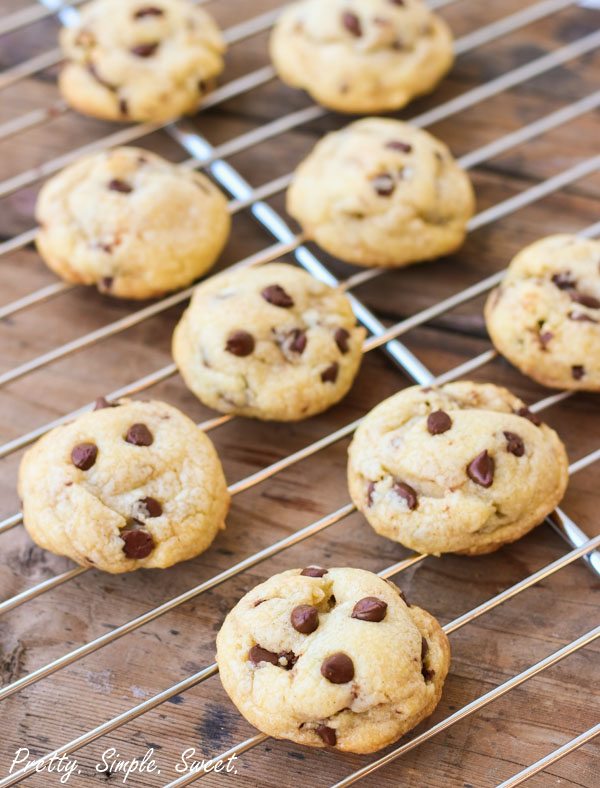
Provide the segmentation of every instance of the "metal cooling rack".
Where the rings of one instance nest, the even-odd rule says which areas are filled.
[[[384,273],[379,269],[362,271],[341,282],[265,200],[287,188],[289,174],[254,188],[225,159],[327,114],[328,110],[312,105],[262,125],[220,145],[211,146],[188,120],[164,125],[147,123],[126,127],[0,183],[0,198],[18,191],[55,172],[85,153],[132,142],[161,129],[192,157],[182,166],[204,168],[229,196],[231,214],[247,209],[271,236],[275,243],[235,264],[241,267],[258,265],[292,252],[300,265],[320,280],[349,290]],[[349,503],[185,592],[0,688],[0,701],[53,674],[273,556],[341,521],[356,509]],[[387,328],[352,292],[348,292],[358,319],[370,332],[363,351],[383,348],[400,369],[419,384],[442,383],[462,377],[490,362],[497,354],[491,349],[435,378],[429,370],[398,340],[404,333],[487,292],[502,279],[502,271]],[[449,117],[600,47],[600,30],[554,50],[409,120],[422,128]],[[443,731],[600,637],[598,626],[337,783],[334,788],[353,784]],[[592,538],[559,509],[547,520],[573,548],[569,552],[443,627],[450,634],[579,559],[585,560],[592,571],[600,576],[600,535]],[[60,346],[0,375],[0,387],[123,331],[187,299],[193,291],[192,286]],[[599,90],[465,155],[459,161],[465,169],[472,168],[599,107]],[[600,170],[600,155],[583,161],[476,215],[468,225],[471,233]],[[54,756],[73,753],[218,673],[215,663],[39,758],[44,764]],[[543,0],[468,34],[454,42],[457,55],[471,51],[578,3],[567,0]],[[228,487],[233,496],[265,481],[285,469],[352,434],[361,418]],[[54,15],[66,26],[74,21],[81,1],[42,0],[0,19],[0,36]],[[264,85],[276,77],[272,68],[267,65],[221,86],[205,100],[201,111]],[[505,781],[499,788],[513,788],[599,735],[599,723]],[[0,141],[71,111],[61,99],[48,108],[31,111],[0,126]],[[0,90],[61,61],[59,51],[54,48],[0,73]],[[43,582],[0,603],[0,614],[12,610],[88,571],[79,566]],[[1,307],[0,319],[43,303],[74,287],[59,281]],[[279,11],[272,11],[229,28],[224,35],[231,45],[270,28]],[[170,364],[106,395],[109,399],[139,393],[177,374],[174,364]],[[0,446],[0,459],[28,445],[47,431],[88,409],[87,405]],[[32,243],[36,228],[0,243],[0,257]],[[223,759],[242,754],[269,738],[260,733],[213,757]],[[416,554],[378,573],[387,579],[427,558]],[[570,464],[571,475],[600,460],[600,448]],[[530,408],[536,413],[570,396],[569,391],[550,395]],[[16,784],[34,773],[29,766],[0,780],[0,788]],[[22,524],[20,512],[0,521],[0,534]],[[199,424],[207,432],[232,420],[234,416],[219,416]],[[169,783],[168,787],[188,785],[206,775],[202,772],[185,775]],[[600,234],[600,221],[580,233],[589,238]],[[430,0],[431,8],[441,8],[456,0]]]

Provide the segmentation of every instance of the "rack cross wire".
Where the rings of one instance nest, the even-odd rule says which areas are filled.
[[[298,264],[318,279],[349,291],[385,273],[381,270],[367,270],[340,281],[322,259],[266,200],[288,187],[289,174],[255,188],[225,159],[327,115],[327,110],[314,105],[283,116],[216,146],[211,145],[188,119],[162,125],[148,123],[127,127],[0,182],[0,197],[8,196],[55,172],[85,153],[132,142],[161,129],[191,157],[182,166],[204,168],[231,199],[230,212],[249,211],[275,242],[235,264],[239,266],[258,265],[290,252]],[[0,688],[1,701],[46,678],[245,571],[341,521],[356,510],[349,503],[246,558],[204,582]],[[464,376],[492,361],[497,354],[491,349],[436,377],[399,339],[403,334],[487,292],[499,282],[504,272],[499,272],[391,326],[386,326],[354,293],[348,293],[356,316],[369,332],[364,352],[382,348],[405,376],[421,384],[442,383]],[[599,31],[583,36],[410,119],[422,128],[450,117],[599,48]],[[591,643],[600,636],[600,627],[595,627],[415,736],[336,783],[334,788],[350,785],[371,774]],[[576,561],[584,559],[593,573],[600,574],[600,535],[589,539],[584,530],[560,509],[547,519],[573,549],[444,626],[449,635]],[[1,387],[140,323],[190,298],[193,286],[43,354],[0,375]],[[600,89],[463,156],[459,161],[467,170],[600,107]],[[39,758],[38,765],[46,764],[54,757],[75,752],[217,674],[214,663]],[[476,215],[468,226],[471,233],[600,170],[600,155],[583,161]],[[456,40],[456,55],[465,53],[579,4],[572,0],[541,0]],[[235,496],[351,435],[362,419],[349,424],[229,486]],[[0,18],[0,37],[55,15],[66,26],[76,19],[81,1],[42,0]],[[594,725],[504,781],[499,788],[514,787],[584,745],[600,733],[600,725]],[[267,65],[221,86],[204,102],[201,112],[268,83],[276,76]],[[0,141],[71,112],[61,99],[47,108],[34,110],[0,125]],[[0,614],[7,613],[89,571],[78,566],[0,602]],[[0,90],[60,62],[60,51],[52,49],[8,69],[0,77]],[[0,307],[0,318],[6,318],[52,300],[74,288],[57,282]],[[270,29],[279,12],[277,8],[229,28],[224,35],[230,45]],[[0,446],[0,458],[10,456],[53,428],[87,409],[89,405],[66,414]],[[177,374],[173,363],[107,394],[109,399],[141,392]],[[35,228],[0,243],[0,257],[29,245],[35,238]],[[269,738],[259,733],[214,757],[214,761],[242,754]],[[414,555],[379,572],[387,579],[424,561],[428,556]],[[35,772],[35,765],[23,768],[0,779],[0,788],[18,783]],[[570,464],[570,474],[577,473],[600,459],[600,448]],[[569,392],[559,392],[537,402],[531,409],[537,413],[570,397]],[[168,783],[169,788],[189,784],[206,776],[207,772],[186,774]],[[20,525],[23,519],[18,512],[0,522],[0,535]],[[231,421],[232,416],[218,416],[199,424],[207,432]],[[595,238],[600,232],[600,222],[580,230],[582,235]],[[432,0],[431,7],[444,8],[457,0]]]

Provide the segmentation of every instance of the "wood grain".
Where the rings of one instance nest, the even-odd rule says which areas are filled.
[[[378,571],[408,555],[400,546],[375,535],[356,514],[222,585],[3,703],[0,766],[4,775],[19,745],[39,756],[209,664],[214,660],[214,637],[225,614],[246,590],[277,571],[311,562],[358,566]],[[203,556],[175,568],[116,577],[90,572],[4,617],[0,623],[0,682],[7,683],[186,590],[346,503],[345,460],[347,441],[341,442],[235,498],[227,529]],[[365,786],[491,787],[597,722],[599,645],[586,648],[364,781]],[[588,630],[598,619],[598,581],[580,560],[451,636],[454,662],[441,705],[421,730]],[[386,274],[356,291],[386,323],[392,323],[458,291],[505,266],[517,249],[550,231],[577,231],[597,220],[600,177],[590,177],[473,234],[453,258]],[[170,362],[170,337],[180,306],[0,389],[0,440],[4,442]],[[82,750],[77,756],[82,771],[70,785],[122,784],[120,775],[97,775],[93,768],[108,746],[130,759],[154,746],[162,775],[132,776],[127,785],[155,787],[175,778],[173,768],[183,748],[196,747],[199,756],[211,757],[253,733],[213,678]],[[429,559],[395,578],[409,596],[446,623],[563,554],[567,547],[546,525],[519,542],[487,557]],[[366,413],[374,404],[410,382],[381,351],[369,353],[353,390],[343,403],[323,415],[297,425],[265,424],[239,419],[211,433],[231,482],[240,479]],[[598,89],[600,57],[594,52],[431,127],[459,156]],[[573,7],[462,56],[439,89],[398,115],[406,119],[597,28],[599,14]],[[482,210],[596,153],[598,118],[590,113],[476,168],[472,175]],[[111,301],[88,289],[81,288],[0,323],[2,371],[134,311],[139,305]],[[328,786],[370,760],[303,748],[271,740],[240,758],[236,776],[208,775],[205,785]],[[489,348],[481,313],[480,298],[405,336],[406,344],[437,374]],[[113,126],[70,113],[1,144],[0,180],[113,132]],[[274,82],[200,115],[193,122],[212,142],[221,142],[310,103],[308,97]],[[230,159],[255,186],[290,171],[323,132],[343,126],[347,118],[331,114]],[[0,594],[3,600],[69,567],[70,563],[37,549],[20,528],[1,537]],[[600,419],[597,396],[579,394],[549,410],[546,417],[564,439],[573,460],[599,447]],[[55,280],[29,247],[0,260],[3,304]],[[598,786],[598,744],[590,743],[529,782],[530,786]],[[0,123],[58,99],[53,68],[0,93]],[[573,477],[562,508],[590,535],[598,533],[598,464]],[[55,46],[57,24],[49,19],[0,39],[0,67],[5,68]],[[457,37],[532,3],[512,0],[499,4],[460,0],[443,10]],[[0,236],[6,238],[31,227],[37,183],[0,201]],[[245,212],[236,217],[232,237],[220,263],[223,267],[272,242]],[[548,394],[500,359],[475,372],[474,379],[502,383],[531,403]],[[267,64],[265,34],[231,48],[225,81]],[[186,389],[177,376],[150,390],[199,421],[211,415]],[[278,5],[276,0],[229,0],[209,6],[224,27]],[[15,482],[20,452],[3,460],[0,478],[1,516],[18,510]],[[187,156],[163,131],[143,138],[139,143],[178,162]],[[27,6],[31,0],[0,0],[1,14]],[[55,778],[40,774],[27,782],[35,788],[59,784]],[[351,267],[330,260],[338,276],[351,274]]]

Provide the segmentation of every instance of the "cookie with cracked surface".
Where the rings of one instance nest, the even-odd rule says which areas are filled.
[[[547,237],[530,245],[517,254],[510,264],[502,284],[490,294],[485,307],[486,325],[495,347],[527,376],[548,387],[572,390],[600,391],[600,241],[564,234]]]
[[[223,523],[229,506],[229,497],[220,461],[210,440],[192,421],[174,407],[159,401],[146,402],[122,399],[109,406],[104,400],[98,400],[97,409],[47,433],[24,455],[19,472],[19,494],[23,502],[24,525],[32,539],[44,549],[70,558],[83,566],[97,568],[110,573],[128,572],[141,568],[165,568],[198,555],[209,547]]]
[[[381,118],[366,118],[325,136],[296,170],[287,194],[287,210],[300,224],[306,235],[327,251],[348,262],[363,266],[399,267],[451,253],[463,243],[467,229],[467,223],[475,208],[474,194],[469,178],[456,162],[446,146],[427,132],[397,120]]]
[[[288,264],[274,263],[250,269],[225,272],[199,285],[174,334],[173,355],[186,384],[203,403],[224,413],[232,413],[266,420],[289,421],[302,419],[323,411],[341,399],[350,388],[361,364],[364,329],[358,327],[348,298],[340,291],[317,280],[304,271]]]
[[[568,482],[568,462],[565,449],[557,434],[528,410],[522,401],[503,388],[493,385],[462,381],[435,388],[410,387],[383,401],[368,414],[357,430],[349,448],[348,479],[352,500],[376,532],[421,553],[439,554],[453,552],[473,555],[490,552],[523,536],[541,522],[560,503]]]
[[[293,569],[274,576],[245,595],[227,616],[217,638],[217,659],[222,685],[238,709],[249,722],[268,735],[314,747],[332,746],[344,752],[370,753],[392,743],[433,712],[440,698],[450,661],[450,648],[445,634],[433,616],[418,607],[407,605],[393,584],[367,571],[349,568],[320,569],[310,567],[304,570]]]
[[[287,7],[276,24],[270,42],[271,59],[281,79],[290,86],[305,89],[318,103],[337,111],[356,114],[375,113],[400,109],[415,97],[431,91],[451,67],[454,57],[451,31],[442,19],[430,11],[423,0],[323,0],[304,0]]]
[[[68,282],[97,286],[100,291],[119,298],[144,299],[154,297],[188,285],[212,266],[226,243],[230,228],[230,218],[226,199],[218,188],[202,174],[173,164],[153,153],[135,147],[124,147],[91,155],[71,165],[45,183],[38,197],[36,215],[40,228],[36,241],[39,252],[51,269]]]
[[[218,27],[210,15],[189,0],[93,0],[82,7],[77,25],[61,30],[60,43],[66,63],[59,76],[59,87],[66,101],[75,109],[85,114],[113,121],[165,122],[195,111],[223,68],[224,42]]]

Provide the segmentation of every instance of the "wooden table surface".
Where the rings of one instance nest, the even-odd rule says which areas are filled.
[[[5,701],[1,712],[0,773],[5,774],[19,745],[39,756],[214,662],[214,637],[226,613],[245,591],[277,571],[313,562],[381,570],[409,554],[399,545],[377,536],[356,513],[298,546],[264,562]],[[112,576],[92,571],[3,616],[0,622],[0,684],[10,682],[190,588],[348,502],[345,469],[347,439],[234,498],[226,532],[199,558],[167,570]],[[598,643],[582,650],[366,779],[364,786],[493,786],[598,722]],[[598,580],[580,560],[451,635],[453,664],[440,706],[419,732],[590,629],[598,622]],[[598,220],[599,176],[582,179],[534,204],[473,233],[459,253],[448,259],[389,273],[356,292],[388,325],[502,269],[519,248],[548,233],[577,231]],[[183,308],[183,304],[0,389],[0,441],[7,441],[169,363],[171,332]],[[160,775],[131,776],[126,785],[154,787],[175,779],[173,767],[183,749],[196,746],[198,756],[212,757],[254,733],[231,704],[216,676],[78,752],[81,773],[69,785],[121,784],[122,776],[94,773],[102,752],[112,746],[125,758],[140,757],[152,746],[163,769]],[[562,555],[569,547],[545,524],[522,540],[490,556],[429,558],[395,578],[406,594],[446,623]],[[299,424],[268,424],[239,419],[210,433],[233,483],[363,415],[380,400],[411,383],[382,351],[369,352],[353,389],[341,405]],[[431,127],[460,156],[598,89],[600,57],[592,52]],[[436,92],[398,115],[405,119],[597,29],[600,13],[573,6],[462,56]],[[135,311],[141,305],[111,300],[90,289],[80,288],[0,322],[1,372]],[[590,112],[473,170],[480,211],[597,153],[598,118]],[[373,759],[314,750],[271,740],[240,757],[237,776],[208,775],[207,785],[328,786]],[[443,372],[489,348],[479,298],[405,335],[406,344],[435,374]],[[109,133],[117,127],[69,113],[1,143],[0,181]],[[275,81],[197,116],[192,122],[212,143],[226,140],[310,103],[308,97]],[[230,159],[255,187],[289,171],[324,132],[342,126],[348,119],[331,114]],[[36,548],[20,527],[0,536],[0,595],[3,600],[71,567],[71,563]],[[547,421],[559,431],[572,461],[599,447],[600,428],[599,396],[578,394],[546,411]],[[56,280],[30,246],[0,259],[3,304]],[[598,744],[590,743],[528,782],[532,786],[599,786]],[[0,124],[59,98],[52,68],[1,91]],[[600,462],[573,477],[562,507],[590,536],[598,533]],[[0,68],[6,68],[54,46],[58,23],[48,20],[0,38]],[[532,3],[457,0],[442,11],[458,37]],[[5,239],[31,227],[37,183],[0,200],[0,235]],[[219,265],[226,266],[273,242],[245,211],[235,218],[233,235]],[[503,384],[531,403],[549,394],[498,358],[471,375],[475,379]],[[224,82],[268,63],[266,33],[231,48]],[[225,27],[277,6],[277,0],[220,0],[209,7]],[[210,416],[176,376],[149,390],[199,421]],[[1,461],[1,517],[19,510],[15,483],[20,451]],[[165,132],[145,136],[139,143],[179,162],[188,156]],[[0,0],[2,15],[30,5],[33,0]],[[59,785],[56,777],[42,774],[29,780],[31,787]],[[340,277],[353,272],[350,267],[331,262]]]

